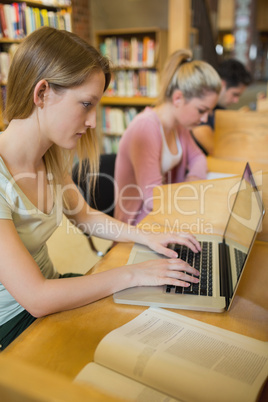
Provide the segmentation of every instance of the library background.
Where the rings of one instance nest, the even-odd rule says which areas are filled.
[[[181,48],[191,48],[195,58],[204,60],[216,67],[219,61],[229,57],[235,57],[244,63],[253,74],[254,82],[244,93],[238,103],[232,108],[239,108],[246,105],[255,110],[257,93],[262,92],[267,96],[268,65],[268,0],[123,0],[48,0],[40,1],[36,0],[11,2],[7,0],[0,4],[0,127],[2,131],[5,126],[4,111],[7,76],[12,57],[23,38],[42,25],[49,25],[74,32],[98,48],[111,59],[113,70],[113,78],[107,91],[102,98],[98,113],[97,129],[100,141],[101,151],[107,153],[116,152],[122,134],[133,117],[148,105],[154,104],[158,93],[159,79],[166,57],[175,50]]]

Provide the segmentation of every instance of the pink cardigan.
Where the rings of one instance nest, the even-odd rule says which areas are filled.
[[[207,166],[206,159],[204,155],[193,140],[188,130],[179,126],[177,130],[182,148],[182,161],[168,173],[164,184],[161,169],[162,138],[160,128],[161,123],[157,115],[152,108],[147,107],[145,110],[137,115],[130,124],[124,133],[120,142],[119,149],[116,160],[115,173],[115,218],[135,225],[139,222],[152,210],[153,204],[153,187],[168,183],[174,183],[186,181],[188,176],[194,176],[204,179],[206,178]]]

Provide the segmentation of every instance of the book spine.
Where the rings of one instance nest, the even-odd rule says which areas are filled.
[[[69,12],[65,11],[64,14],[64,19],[65,27],[64,29],[70,32],[72,32],[72,25],[71,14]]]
[[[25,9],[25,26],[26,30],[25,31],[26,35],[28,35],[33,31],[32,22],[32,12],[30,7],[26,6]]]
[[[4,38],[8,38],[8,32],[7,25],[5,17],[4,6],[3,4],[0,4],[0,18],[1,22],[2,32]]]
[[[18,3],[18,22],[19,36],[20,38],[24,38],[26,33],[25,32],[24,26],[25,26],[24,22],[25,20],[24,9],[25,11],[24,4],[26,3]]]
[[[15,39],[15,35],[13,23],[12,18],[12,5],[8,4],[4,4],[3,9],[4,7],[4,13],[7,29],[7,37],[11,39]]]
[[[1,82],[2,84],[6,84],[7,82],[8,75],[10,64],[10,58],[8,53],[6,52],[1,52],[0,55],[0,70]]]

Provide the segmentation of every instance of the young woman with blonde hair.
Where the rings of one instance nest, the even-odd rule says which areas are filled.
[[[107,296],[122,289],[135,286],[167,284],[189,286],[189,282],[197,282],[197,271],[176,257],[176,253],[167,248],[168,243],[173,242],[187,245],[196,253],[201,247],[192,234],[153,234],[122,223],[90,208],[77,189],[70,176],[75,151],[82,158],[88,157],[92,172],[96,171],[98,166],[97,140],[94,130],[96,123],[96,107],[109,83],[111,74],[109,64],[94,48],[74,34],[48,27],[43,27],[29,35],[19,47],[14,57],[9,74],[6,111],[8,126],[0,136],[0,340],[2,350],[38,317],[82,306]],[[46,243],[61,221],[62,212],[75,223],[87,227],[87,233],[99,236],[101,226],[103,238],[126,242],[139,242],[164,255],[172,258],[119,267],[102,273],[80,276],[74,274],[60,275],[50,259]]]
[[[178,50],[170,56],[166,63],[161,78],[161,86],[159,98],[155,107],[148,107],[134,118],[122,136],[116,161],[115,176],[118,191],[116,198],[115,217],[121,221],[136,224],[142,220],[152,209],[153,187],[167,183],[172,183],[202,179],[206,178],[207,165],[205,157],[193,140],[189,130],[207,120],[209,114],[216,104],[221,87],[221,80],[214,68],[204,61],[192,60],[191,52],[187,50]]]

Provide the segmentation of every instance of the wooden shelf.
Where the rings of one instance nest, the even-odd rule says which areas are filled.
[[[126,29],[122,28],[120,29],[116,29],[98,30],[96,33],[97,37],[106,36],[121,36],[119,35],[125,36],[127,35],[132,36],[140,34],[142,36],[144,36],[144,34],[148,34],[150,33],[154,34],[157,32],[163,32],[161,31],[163,30],[158,27],[149,27],[145,28],[132,28]]]
[[[23,39],[19,39],[5,38],[1,38],[0,40],[0,44],[9,44],[18,43],[18,44],[22,42]]]
[[[155,103],[155,102],[157,98],[143,97],[125,97],[103,96],[101,100],[101,105],[105,105],[116,106],[114,105],[123,106],[129,106],[127,105],[136,106],[144,106],[149,105]]]
[[[49,2],[44,2],[37,0],[28,0],[30,1],[19,0],[13,1],[15,0],[4,0],[3,4],[11,4],[15,2],[18,3],[26,3],[27,6],[31,6],[40,8],[53,9],[62,9],[71,8],[71,4],[61,4],[57,2],[53,2],[47,1]]]

